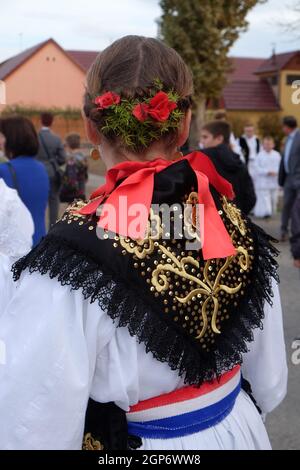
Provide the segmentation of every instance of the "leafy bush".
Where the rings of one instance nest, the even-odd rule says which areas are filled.
[[[4,117],[12,115],[19,115],[30,118],[37,116],[44,112],[51,112],[55,116],[59,116],[65,119],[70,120],[79,120],[82,118],[80,109],[68,107],[64,108],[52,108],[34,107],[18,105],[14,105],[12,106],[6,106],[2,112],[0,116]]]
[[[284,136],[282,129],[282,120],[278,114],[271,114],[266,114],[261,117],[258,122],[258,129],[260,134],[262,138],[266,136],[270,136],[274,138],[275,144],[277,150],[281,150],[282,143]]]

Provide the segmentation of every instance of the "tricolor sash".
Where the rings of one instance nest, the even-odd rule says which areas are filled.
[[[189,386],[169,393],[143,401],[131,407],[127,414],[128,430],[129,434],[143,438],[164,439],[180,437],[198,432],[213,426],[222,421],[231,411],[241,388],[240,384],[241,380],[240,367],[236,366],[233,370],[222,375],[221,379],[208,383],[204,383],[201,387],[197,388],[193,386]]]

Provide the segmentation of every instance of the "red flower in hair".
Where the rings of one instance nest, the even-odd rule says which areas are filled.
[[[112,105],[116,105],[120,103],[121,99],[119,95],[115,93],[111,92],[107,92],[102,95],[97,97],[94,101],[94,102],[98,107],[100,109],[106,109],[112,106]]]
[[[133,114],[139,121],[144,122],[149,116],[155,120],[161,122],[168,120],[170,114],[173,110],[177,108],[177,104],[169,99],[168,95],[164,92],[160,91],[150,100],[149,104],[144,103],[136,105],[133,110]]]
[[[136,105],[133,110],[132,113],[139,121],[143,122],[147,120],[148,119],[149,111],[149,105],[145,103],[141,103],[141,104]]]

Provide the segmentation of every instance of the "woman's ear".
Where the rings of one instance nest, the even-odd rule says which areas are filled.
[[[184,145],[184,144],[188,139],[190,131],[190,126],[191,124],[192,112],[190,108],[185,115],[185,116],[182,122],[178,138],[178,141],[177,146],[180,147]]]
[[[101,137],[95,126],[93,122],[85,116],[84,111],[82,114],[83,118],[86,135],[89,141],[94,145],[100,145],[101,143]]]

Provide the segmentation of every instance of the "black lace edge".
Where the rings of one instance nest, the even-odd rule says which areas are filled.
[[[140,295],[122,279],[100,269],[95,259],[87,252],[81,252],[67,240],[49,234],[35,249],[15,263],[12,269],[15,282],[19,279],[23,271],[28,269],[30,273],[38,272],[42,275],[48,274],[50,278],[56,278],[61,285],[68,285],[73,290],[81,289],[84,299],[89,299],[91,303],[97,301],[102,310],[120,327],[127,327],[131,336],[136,337],[139,342],[145,344],[146,352],[151,352],[156,360],[167,363],[172,370],[183,376],[186,384],[200,385],[205,381],[210,381],[237,365],[242,363],[242,353],[248,352],[247,343],[253,341],[253,329],[263,327],[264,309],[265,300],[272,305],[272,278],[279,282],[275,257],[279,253],[273,245],[274,240],[249,220],[248,224],[253,232],[255,258],[252,273],[252,281],[248,288],[242,301],[222,331],[214,351],[204,352],[193,338],[187,339],[187,335],[183,334],[164,321],[160,314],[144,302]]]

